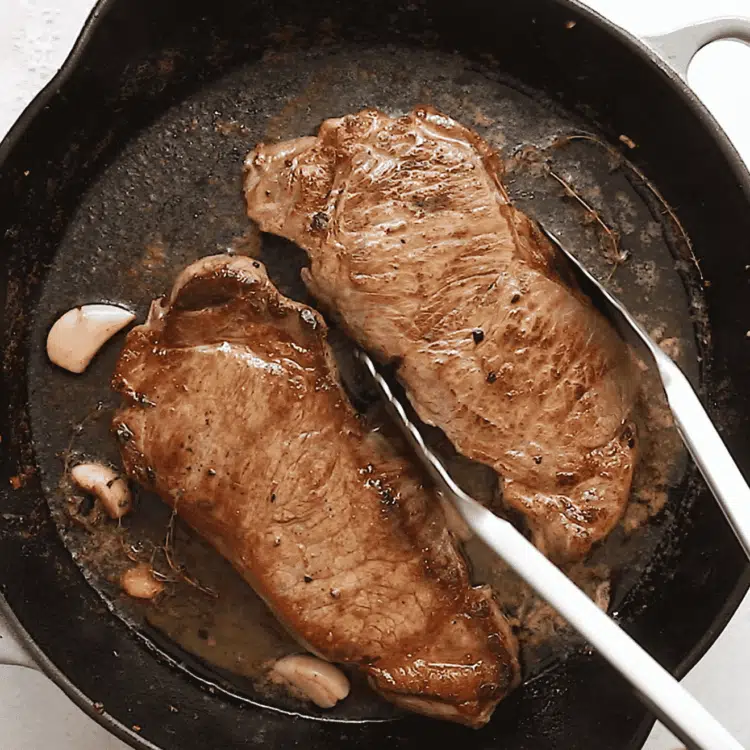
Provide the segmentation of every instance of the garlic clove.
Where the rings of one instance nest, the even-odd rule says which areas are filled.
[[[339,701],[347,697],[350,690],[349,680],[341,670],[332,664],[319,658],[306,654],[296,654],[284,657],[276,662],[272,668],[270,678],[274,681],[291,686],[296,693],[301,695],[322,708],[332,708]]]
[[[139,564],[125,571],[120,580],[121,586],[125,593],[134,598],[143,599],[153,599],[164,591],[164,585],[154,577],[153,568],[147,563],[139,563]]]
[[[74,373],[82,373],[105,342],[135,319],[135,314],[121,307],[105,304],[91,304],[71,309],[60,317],[52,326],[47,337],[47,353],[50,360],[55,364]]]
[[[71,478],[81,489],[94,495],[98,498],[108,515],[114,519],[120,519],[132,509],[132,496],[126,479],[106,465],[94,463],[76,465],[71,471]]]

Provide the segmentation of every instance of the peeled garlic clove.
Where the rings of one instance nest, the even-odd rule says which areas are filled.
[[[310,655],[297,654],[284,657],[275,663],[271,671],[270,678],[276,682],[286,683],[321,708],[331,708],[339,701],[347,697],[350,690],[350,684],[348,679],[342,671],[328,662]]]
[[[140,599],[152,599],[159,595],[164,589],[164,585],[154,577],[153,568],[147,563],[140,563],[124,572],[120,580],[121,586],[125,593],[132,597]]]
[[[54,323],[47,336],[47,353],[50,360],[55,364],[74,373],[80,373],[84,371],[94,356],[107,340],[135,319],[135,314],[119,306],[104,304],[91,304],[69,310]]]
[[[102,464],[89,463],[76,465],[71,471],[71,478],[81,489],[95,495],[100,501],[105,510],[112,519],[120,519],[132,509],[132,496],[126,479],[119,475],[111,468]]]

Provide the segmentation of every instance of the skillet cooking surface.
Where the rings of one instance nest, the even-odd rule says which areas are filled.
[[[211,84],[173,108],[136,137],[87,192],[70,225],[46,279],[36,313],[29,388],[32,432],[48,498],[63,536],[88,577],[118,614],[143,630],[143,620],[157,624],[208,661],[251,674],[266,657],[295,650],[227,565],[221,565],[179,524],[172,557],[190,560],[189,575],[220,593],[218,601],[182,583],[175,584],[165,602],[142,608],[120,595],[117,581],[130,556],[148,560],[163,543],[171,514],[160,500],[141,491],[137,512],[124,521],[125,534],[106,521],[85,529],[86,517],[71,523],[73,488],[60,480],[64,462],[106,459],[119,466],[117,446],[109,427],[117,397],[109,391],[109,378],[124,335],[112,342],[84,376],[72,376],[48,363],[42,342],[55,317],[73,305],[105,300],[126,305],[144,319],[152,299],[167,292],[179,271],[199,256],[225,251],[249,253],[263,259],[283,293],[313,304],[298,277],[304,255],[279,238],[260,235],[245,217],[240,185],[242,157],[256,142],[313,133],[324,118],[358,110],[368,104],[396,114],[424,101],[473,126],[510,159],[509,186],[517,203],[563,235],[661,338],[679,341],[680,361],[697,376],[697,332],[706,326],[690,312],[703,310],[694,267],[667,246],[663,215],[645,202],[629,182],[630,168],[612,169],[611,154],[593,142],[580,141],[554,146],[559,137],[587,131],[583,124],[520,90],[494,80],[461,57],[402,49],[356,47],[309,53],[290,51],[243,68]],[[669,462],[675,487],[669,512],[631,538],[620,533],[595,555],[590,566],[613,565],[614,607],[619,608],[640,577],[657,545],[669,543],[671,514],[693,501],[683,480],[685,453],[672,451],[675,435],[657,435],[660,465]],[[564,175],[587,202],[598,206],[621,237],[617,251],[627,258],[618,265],[611,240],[538,160],[549,160],[555,175]],[[377,718],[390,716],[394,710],[364,689],[323,716]],[[524,652],[526,677],[533,677],[568,645],[555,641]],[[232,691],[263,702],[265,696],[246,680],[223,673],[205,675]],[[636,498],[646,502],[660,493],[652,486],[659,470],[637,480]],[[275,694],[270,704],[307,713],[312,710]],[[171,642],[149,629],[161,647],[185,660]],[[261,618],[266,628],[241,625]],[[160,557],[161,571],[171,572]],[[197,661],[191,667],[207,673]]]
[[[80,455],[117,460],[115,442],[107,432],[114,400],[107,385],[123,336],[109,343],[82,377],[52,369],[43,353],[46,333],[56,315],[79,303],[108,300],[133,306],[142,321],[150,300],[168,290],[178,270],[197,257],[218,251],[259,252],[283,292],[299,298],[305,293],[296,279],[301,255],[282,263],[281,239],[255,236],[245,218],[240,189],[241,160],[255,141],[312,133],[324,118],[375,105],[392,114],[429,103],[482,133],[509,161],[508,187],[519,207],[544,221],[661,336],[680,340],[680,364],[721,398],[720,424],[733,429],[742,406],[731,381],[748,369],[746,358],[726,369],[739,329],[733,316],[719,314],[719,390],[707,378],[711,342],[697,268],[670,215],[627,164],[594,141],[578,140],[550,149],[558,135],[596,132],[611,113],[606,106],[581,104],[587,80],[569,71],[567,103],[593,120],[559,110],[539,89],[556,98],[567,85],[553,80],[566,54],[547,47],[559,65],[521,62],[544,48],[545,33],[557,41],[573,11],[562,4],[539,2],[504,5],[505,43],[499,62],[481,52],[488,39],[474,24],[470,30],[437,9],[423,30],[420,4],[350,11],[334,2],[310,26],[308,8],[292,4],[283,23],[260,7],[232,5],[240,19],[212,17],[212,27],[172,24],[176,9],[145,2],[114,13],[92,54],[109,54],[121,37],[131,39],[144,59],[98,67],[93,57],[82,67],[88,77],[118,91],[99,123],[95,106],[82,127],[63,118],[18,151],[8,170],[8,246],[20,254],[12,261],[4,358],[5,374],[28,367],[28,403],[21,382],[7,379],[11,410],[1,432],[10,436],[9,472],[24,481],[0,527],[0,564],[24,558],[24,577],[5,576],[1,588],[42,647],[91,699],[106,698],[105,710],[165,746],[200,747],[208,743],[238,746],[307,744],[309,749],[356,742],[404,749],[432,741],[470,741],[478,747],[587,748],[602,732],[629,747],[642,710],[607,667],[586,654],[574,653],[562,664],[543,654],[526,670],[531,683],[501,704],[491,726],[479,733],[414,717],[364,725],[310,723],[246,705],[256,700],[292,712],[301,708],[282,696],[265,696],[250,682],[191,658],[152,628],[92,570],[86,533],[68,523],[65,493],[58,487],[64,460]],[[668,666],[674,667],[712,622],[742,569],[730,535],[701,485],[677,461],[667,513],[632,539],[603,552],[615,569],[614,609],[630,630]],[[37,469],[48,504],[67,545],[107,604],[129,627],[107,614],[73,573],[36,499]],[[715,289],[719,279],[703,227],[691,221],[702,205],[686,187],[678,208]],[[613,273],[614,246],[549,171],[549,167],[576,188],[622,236],[618,248],[627,257]],[[158,542],[169,517],[159,500],[140,494],[138,511],[124,523],[136,531],[159,529]],[[368,699],[343,703],[336,716],[346,721],[390,718],[390,706]],[[671,171],[647,170],[669,197],[688,182],[674,159]],[[733,199],[714,211],[713,239],[728,248]],[[624,131],[654,158],[636,111],[630,128],[620,112]],[[604,60],[611,47],[580,19],[578,29]],[[129,637],[130,626],[158,651],[158,662]],[[251,53],[242,49],[238,29],[261,40]],[[83,111],[93,92],[90,88],[66,99]],[[416,48],[421,46],[463,47],[471,57]],[[672,140],[697,136],[686,124]],[[304,28],[314,29],[315,48],[304,42]],[[633,88],[646,77],[642,66],[633,72]],[[656,110],[665,97],[654,90],[649,101]],[[29,349],[18,345],[30,320]],[[366,43],[338,43],[356,36],[358,28]],[[617,143],[617,132],[606,126],[606,141]],[[480,18],[479,6],[466,9],[466,18]],[[182,3],[179,11],[189,18],[194,6]],[[33,447],[23,420],[28,408]],[[453,41],[439,42],[436,27]],[[213,697],[224,690],[237,700]],[[184,679],[164,661],[187,672]],[[516,66],[521,78],[505,77]]]

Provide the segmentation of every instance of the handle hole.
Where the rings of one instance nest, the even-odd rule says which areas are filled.
[[[724,129],[750,168],[750,90],[746,82],[750,80],[750,45],[735,40],[722,40],[711,43],[698,52],[691,63],[688,72],[689,83]]]

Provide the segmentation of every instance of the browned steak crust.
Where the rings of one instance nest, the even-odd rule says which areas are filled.
[[[539,547],[557,561],[580,559],[617,524],[627,504],[636,454],[636,431],[630,420],[637,378],[626,346],[585,296],[562,281],[555,268],[554,250],[527,217],[511,205],[501,182],[501,162],[491,148],[473,132],[434,110],[422,108],[400,119],[372,110],[324,122],[317,136],[257,147],[247,158],[245,189],[249,215],[266,231],[282,235],[305,248],[312,264],[305,277],[312,292],[362,346],[383,359],[398,362],[398,374],[422,420],[442,428],[461,454],[492,466],[504,479],[504,502],[523,513]]]
[[[260,263],[244,257],[213,256],[188,267],[177,280],[169,300],[154,301],[147,323],[130,331],[112,382],[125,401],[114,421],[128,475],[157,492],[191,526],[232,563],[304,645],[328,660],[359,666],[377,690],[398,705],[477,727],[487,721],[495,705],[519,679],[515,641],[489,590],[470,586],[466,564],[446,526],[438,500],[406,461],[379,448],[377,438],[365,432],[342,391],[326,340],[326,326],[318,313],[279,294]]]

